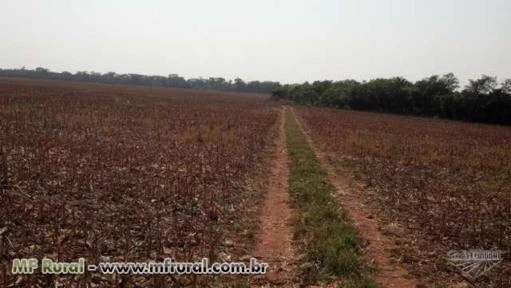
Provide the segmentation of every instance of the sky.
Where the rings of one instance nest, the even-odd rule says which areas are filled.
[[[436,74],[454,73],[462,83],[485,74],[495,76],[500,80],[511,78],[511,0],[377,0],[193,0],[0,0],[0,68],[44,67],[54,71],[88,71],[166,75],[175,73],[188,78],[208,77],[241,78],[245,80],[269,80],[290,83],[319,80],[341,80],[345,79],[366,80],[399,76],[415,81]]]

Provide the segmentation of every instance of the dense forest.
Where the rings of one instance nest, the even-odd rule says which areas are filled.
[[[190,79],[186,79],[176,74],[171,74],[166,77],[162,76],[149,76],[137,74],[119,74],[112,72],[101,74],[101,73],[81,71],[74,74],[67,72],[53,72],[45,68],[38,67],[34,70],[24,69],[0,69],[0,76],[9,77],[17,77],[39,79],[48,79],[74,81],[114,84],[149,86],[156,86],[180,88],[206,89],[243,92],[260,93],[271,93],[273,87],[276,82],[264,81],[265,82],[256,81],[244,82],[242,79],[238,78],[233,81],[218,77],[213,77],[206,79],[202,78]]]
[[[489,123],[511,124],[511,79],[506,80],[499,84],[496,78],[484,75],[480,79],[470,80],[468,85],[460,89],[458,80],[452,73],[441,76],[436,75],[413,83],[403,78],[377,79],[366,82],[360,82],[353,80],[348,80],[335,82],[329,81],[316,81],[311,84],[307,82],[303,84],[285,85],[276,85],[272,93],[272,98],[289,100],[304,104],[348,109],[428,116]]]

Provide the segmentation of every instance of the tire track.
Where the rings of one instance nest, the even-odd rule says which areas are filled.
[[[269,263],[269,270],[266,276],[258,284],[264,287],[284,286],[289,287],[293,286],[292,282],[294,277],[293,270],[295,259],[295,253],[292,246],[292,223],[293,211],[290,206],[290,199],[288,191],[288,180],[289,174],[284,122],[286,109],[284,106],[281,111],[277,136],[274,143],[276,151],[272,164],[270,176],[268,180],[267,191],[261,213],[261,225],[260,230],[256,237],[255,257],[264,262]]]

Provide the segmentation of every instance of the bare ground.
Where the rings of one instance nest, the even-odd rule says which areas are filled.
[[[275,146],[276,152],[273,161],[270,175],[268,180],[267,191],[261,212],[261,223],[260,230],[256,236],[256,244],[254,255],[258,260],[269,264],[269,271],[265,277],[258,279],[257,284],[263,287],[268,287],[281,286],[292,287],[294,275],[293,270],[296,256],[292,246],[292,223],[293,211],[289,205],[288,180],[289,173],[288,164],[288,156],[286,148],[284,124],[285,118],[285,108],[282,108],[277,136],[275,139]]]
[[[327,171],[330,182],[335,186],[338,192],[337,199],[350,218],[358,232],[361,238],[368,242],[365,253],[366,261],[376,267],[375,279],[378,284],[386,288],[400,288],[415,287],[419,284],[418,280],[408,273],[406,269],[399,264],[397,260],[392,258],[391,249],[393,246],[391,239],[381,233],[378,221],[370,209],[365,205],[366,201],[362,189],[351,189],[348,180],[342,175],[338,174],[334,167],[329,163],[327,155],[316,148],[310,137],[304,129],[301,123],[292,109],[294,116],[299,124],[322,167]]]

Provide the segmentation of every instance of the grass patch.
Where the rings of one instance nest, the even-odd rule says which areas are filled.
[[[305,262],[301,267],[301,275],[305,281],[311,283],[327,280],[332,277],[341,277],[344,281],[346,287],[377,287],[373,280],[363,276],[363,265],[360,253],[358,249],[356,231],[347,220],[344,214],[339,210],[334,198],[335,189],[328,180],[328,175],[320,166],[313,151],[309,145],[292,112],[288,110],[286,114],[286,133],[287,145],[290,161],[289,191],[299,212],[298,220],[295,226],[295,238],[299,243],[306,256]]]

